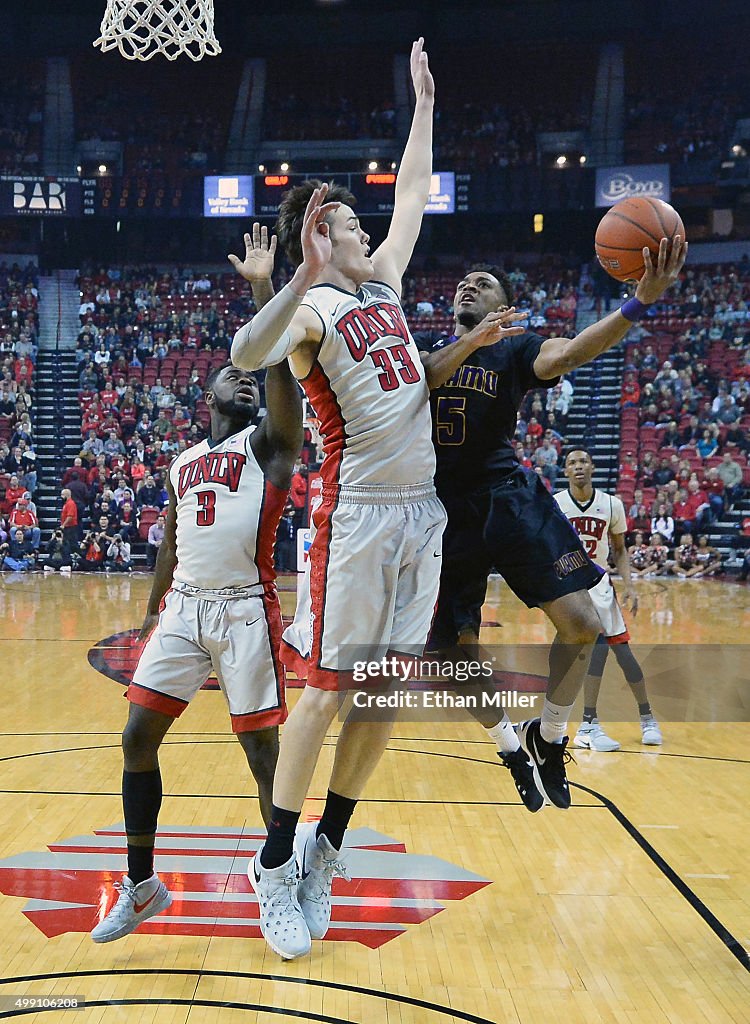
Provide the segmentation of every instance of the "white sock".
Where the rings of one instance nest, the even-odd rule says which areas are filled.
[[[504,713],[503,719],[495,726],[486,730],[489,737],[496,743],[498,750],[502,753],[512,753],[520,748],[520,742],[507,713]]]
[[[558,705],[545,698],[541,719],[540,732],[542,739],[551,743],[561,743],[566,734],[569,717],[573,706],[564,706]]]

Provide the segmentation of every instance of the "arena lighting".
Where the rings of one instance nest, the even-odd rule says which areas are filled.
[[[372,172],[373,171],[377,171],[379,167],[378,162],[374,160],[373,160],[369,162],[368,166],[368,170]]]
[[[264,185],[272,187],[280,187],[288,184],[289,179],[287,175],[267,175],[264,179]]]
[[[289,171],[290,167],[288,163],[283,161],[280,165],[280,169],[282,173],[286,173]]]
[[[396,179],[396,175],[393,173],[375,173],[371,174],[367,174],[365,178],[366,185],[390,185],[395,183]]]
[[[104,174],[107,172],[107,166],[104,164],[99,164],[98,169],[99,173]]]
[[[397,163],[395,161],[391,163],[391,170],[396,171],[397,167]]]
[[[555,163],[558,167],[562,167],[566,166],[567,162],[567,157],[564,155],[559,155],[556,159]]]
[[[82,167],[79,163],[76,167],[76,172],[80,175],[82,171]]]
[[[584,165],[586,163],[587,159],[586,155],[584,154],[579,157],[579,163],[580,165]]]
[[[544,227],[544,217],[542,213],[534,214],[533,221],[533,229],[535,234],[539,234],[543,233]]]
[[[264,175],[266,168],[264,164],[259,164],[258,167],[258,172]]]

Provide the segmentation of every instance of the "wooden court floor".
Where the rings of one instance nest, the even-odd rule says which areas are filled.
[[[160,758],[165,787],[156,862],[176,897],[168,916],[115,943],[96,947],[88,938],[112,881],[124,873],[119,736],[127,709],[116,679],[128,634],[141,620],[150,578],[12,577],[0,577],[0,646],[4,669],[0,691],[0,1017],[35,1021],[252,1024],[310,1021],[404,1024],[542,1024],[750,1024],[750,887],[747,882],[750,847],[750,698],[745,675],[724,671],[722,658],[750,635],[750,588],[719,582],[642,581],[633,638],[644,645],[671,644],[677,660],[686,644],[698,645],[706,656],[699,675],[676,692],[656,673],[650,693],[666,737],[662,749],[643,748],[627,686],[610,664],[605,675],[611,731],[623,744],[616,754],[577,751],[568,776],[575,785],[571,811],[525,812],[482,729],[469,722],[401,722],[352,822],[351,883],[339,883],[332,935],[302,961],[284,965],[258,937],[256,907],[243,871],[263,832],[252,783],[229,727],[221,693],[203,690],[169,735]],[[523,609],[501,582],[493,579],[484,613],[488,644],[545,643],[551,635],[540,614]],[[334,750],[330,735],[304,813],[319,814]],[[29,999],[85,997],[85,1009],[30,1009]],[[293,593],[284,593],[285,612],[293,607]]]

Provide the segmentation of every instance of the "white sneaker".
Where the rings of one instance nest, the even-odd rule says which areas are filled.
[[[91,931],[93,942],[102,943],[113,941],[131,933],[142,922],[154,916],[171,905],[172,901],[171,895],[155,873],[152,877],[135,886],[127,875],[115,886],[120,894],[116,904],[102,921]]]
[[[589,749],[602,752],[612,752],[620,749],[619,742],[607,736],[598,720],[594,719],[591,723],[582,723],[573,741],[576,747]]]
[[[312,939],[322,939],[328,931],[331,917],[331,895],[332,881],[335,876],[342,877],[347,881],[351,880],[343,864],[339,859],[339,851],[335,850],[325,836],[316,837],[318,823],[314,821],[297,827],[294,845],[299,871],[300,881],[298,889],[298,900]]]
[[[249,863],[247,873],[258,899],[261,931],[270,948],[285,960],[292,960],[308,954],[311,948],[311,936],[297,898],[297,875],[296,858],[294,854],[285,864],[273,869],[266,869],[260,864],[260,850]]]
[[[643,745],[662,745],[663,741],[663,737],[657,722],[653,717],[646,719],[641,719],[642,741]]]
[[[62,566],[60,569],[60,574],[63,575],[71,575],[72,571],[71,567],[69,566]]]
[[[48,564],[43,565],[43,570],[44,574],[54,573],[55,571],[54,567]]]

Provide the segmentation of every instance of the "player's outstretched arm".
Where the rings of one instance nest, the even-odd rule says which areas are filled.
[[[626,317],[620,309],[588,327],[573,339],[549,338],[541,346],[533,367],[535,375],[541,380],[550,380],[581,366],[612,347],[624,338],[634,321]],[[644,248],[643,252],[646,271],[636,287],[635,299],[644,306],[652,305],[676,281],[687,257],[688,244],[676,236],[669,252],[669,240],[662,237],[656,266],[654,266],[650,249]]]
[[[420,356],[425,368],[426,381],[430,390],[437,388],[449,380],[466,359],[479,348],[495,344],[507,338],[525,333],[525,327],[514,326],[517,320],[526,320],[527,313],[516,313],[514,307],[487,314],[481,323],[449,345],[430,353],[420,352]]]
[[[324,202],[329,186],[324,185],[314,191],[306,209],[302,230],[303,261],[288,284],[263,307],[250,323],[243,325],[235,334],[231,349],[231,362],[243,369],[252,370],[279,364],[304,342],[319,342],[321,338],[320,322],[312,310],[299,308],[307,292],[331,259],[331,244],[328,225],[324,221],[325,216],[340,204]],[[244,276],[249,262],[252,258],[251,246],[246,235],[246,253],[244,262],[232,254],[229,258],[236,270]]]
[[[373,255],[374,279],[384,281],[400,293],[402,277],[411,258],[420,231],[424,209],[428,199],[432,169],[432,154],[434,83],[424,48],[424,40],[420,37],[412,46],[410,62],[412,80],[416,97],[415,108],[410,132],[400,165],[396,183],[394,211],[387,238]]]
[[[164,537],[158,551],[153,582],[146,613],[138,640],[145,641],[157,624],[161,602],[172,585],[173,574],[177,563],[176,542],[176,497],[167,471],[166,480],[166,487],[169,499],[166,517]]]

